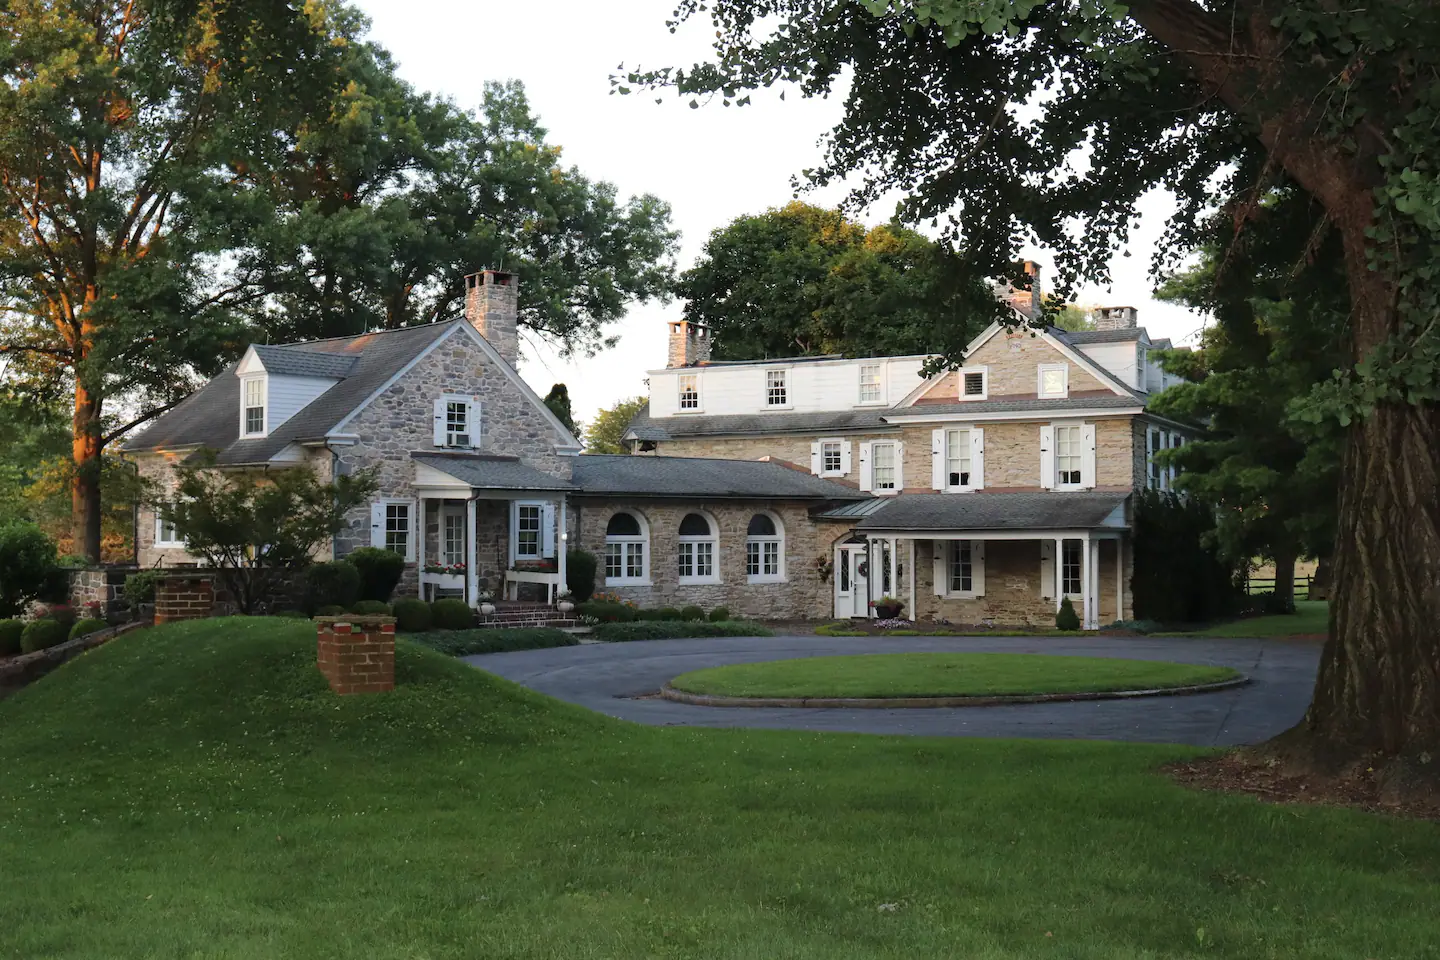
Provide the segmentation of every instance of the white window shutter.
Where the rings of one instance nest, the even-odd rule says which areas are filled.
[[[895,443],[895,493],[902,493],[905,489],[904,466],[904,461],[905,445],[903,441]]]
[[[518,501],[510,500],[509,506],[508,565],[513,570],[516,562],[518,537]]]
[[[1044,489],[1053,489],[1055,478],[1055,469],[1053,445],[1054,430],[1052,425],[1043,425],[1040,430],[1040,486]]]
[[[945,453],[945,428],[932,429],[932,489],[939,491],[944,491],[946,484],[945,470],[946,466]]]
[[[385,506],[383,502],[376,501],[371,503],[371,546],[381,548],[385,547]]]
[[[1048,539],[1040,541],[1041,558],[1040,567],[1040,598],[1054,600],[1055,596],[1054,541]]]
[[[970,433],[971,441],[971,461],[970,484],[973,489],[977,490],[984,489],[984,431],[980,428],[972,428]]]
[[[555,503],[547,501],[543,504],[541,525],[542,529],[542,557],[547,558],[554,558],[556,554],[555,521],[556,516]]]
[[[950,541],[938,540],[931,540],[933,560],[933,589],[936,596],[943,597],[947,595],[949,580],[948,557],[950,546]]]
[[[873,477],[871,459],[871,441],[861,441],[860,445],[859,489],[866,492],[873,491]]]
[[[820,476],[823,471],[823,466],[821,454],[821,443],[814,440],[811,444],[810,464],[810,470],[813,475]]]
[[[443,397],[435,400],[433,406],[434,413],[433,430],[433,444],[442,447],[446,445],[446,402]]]
[[[1097,466],[1096,447],[1096,428],[1094,423],[1085,423],[1082,427],[1082,489],[1093,489],[1096,485],[1096,470]]]
[[[480,448],[483,444],[484,427],[483,416],[483,404],[481,398],[477,396],[471,396],[468,406],[468,416],[467,425],[469,429],[471,447]]]
[[[841,443],[841,472],[843,476],[849,476],[852,471],[852,441],[844,439]]]
[[[975,596],[982,597],[985,593],[985,540],[973,540],[970,542],[971,548],[972,570],[972,589]]]

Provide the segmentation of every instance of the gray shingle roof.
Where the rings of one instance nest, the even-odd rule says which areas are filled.
[[[1038,412],[1116,408],[1121,409],[1132,409],[1143,405],[1143,400],[1133,395],[1120,396],[1107,392],[1063,398],[1019,398],[915,404],[911,407],[888,410],[886,416],[897,417],[920,416],[935,414],[966,414],[981,418],[985,414],[1034,411]]]
[[[474,488],[508,490],[567,491],[574,489],[573,485],[522,463],[517,458],[479,455],[413,453],[411,459],[439,470],[468,484]]]
[[[294,345],[291,350],[331,357],[329,369],[336,369],[342,360],[352,364],[348,375],[264,438],[239,440],[239,383],[233,364],[186,400],[124,445],[127,452],[198,445],[219,450],[217,462],[225,466],[263,463],[295,441],[321,438],[402,368],[461,321],[451,321]]]
[[[816,434],[848,430],[872,430],[885,428],[882,418],[888,411],[884,408],[878,409],[744,415],[691,415],[651,418],[647,404],[632,420],[626,434],[640,440],[661,441],[691,437],[737,435]]]
[[[699,498],[793,499],[857,499],[871,496],[853,488],[789,468],[775,462],[671,457],[611,455],[581,455],[575,459],[573,485],[586,495],[655,496]]]
[[[1047,332],[1064,339],[1075,345],[1095,343],[1108,343],[1149,339],[1145,329],[1140,327],[1117,329],[1070,331],[1052,327]]]
[[[265,345],[255,344],[253,348],[267,372],[274,375],[342,379],[350,374],[356,364],[356,357],[352,355],[336,354],[307,349],[302,345]]]
[[[862,519],[856,526],[857,530],[880,531],[886,530],[947,531],[1019,529],[1087,529],[1099,527],[1108,516],[1128,498],[1129,492],[1031,492],[991,493],[981,492],[960,494],[903,494],[892,498],[884,508]]]

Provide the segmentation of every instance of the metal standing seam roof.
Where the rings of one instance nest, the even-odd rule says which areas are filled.
[[[851,501],[838,504],[827,504],[811,510],[811,518],[817,520],[852,520],[866,517],[886,507],[890,503],[889,498],[872,496],[868,499]]]
[[[480,455],[411,453],[412,460],[445,473],[477,489],[552,491],[571,491],[575,489],[573,484],[520,462],[518,458]]]
[[[575,457],[572,483],[579,492],[586,495],[766,499],[845,500],[871,497],[854,488],[792,469],[775,462],[635,455],[592,455]]]
[[[888,499],[884,507],[863,518],[855,527],[861,531],[926,531],[1095,529],[1103,526],[1106,519],[1129,498],[1130,492],[1024,492],[994,493],[979,491],[971,493],[947,494],[902,494]]]

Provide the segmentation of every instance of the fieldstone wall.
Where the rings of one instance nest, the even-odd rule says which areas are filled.
[[[1071,396],[1093,392],[1111,395],[1111,388],[1039,337],[1026,330],[999,332],[965,360],[966,366],[988,366],[988,396],[993,399],[999,397],[1035,397],[1038,392],[1038,366],[1065,364],[1068,368],[1068,388]],[[952,371],[939,380],[925,395],[923,399],[933,401],[956,400],[959,395],[959,372]]]
[[[817,559],[832,560],[835,541],[849,534],[847,526],[811,522],[806,503],[776,501],[707,502],[702,506],[718,527],[717,568],[719,582],[711,584],[680,584],[678,576],[678,527],[685,514],[700,511],[701,504],[694,502],[586,499],[578,508],[579,545],[599,558],[596,590],[616,594],[643,607],[699,605],[707,609],[722,605],[738,616],[772,619],[813,619],[830,617],[833,611],[832,583],[817,571]],[[649,552],[650,584],[646,586],[609,586],[604,579],[605,530],[612,515],[621,510],[630,510],[646,518],[650,533]],[[752,516],[765,510],[780,517],[785,531],[785,581],[771,583],[749,583],[745,569],[746,532]]]
[[[98,604],[103,615],[108,615],[118,609],[123,603],[123,588],[126,577],[138,569],[133,567],[88,567],[68,571],[67,603],[78,611],[92,604]]]

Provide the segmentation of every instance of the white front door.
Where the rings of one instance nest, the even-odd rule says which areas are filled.
[[[867,554],[865,546],[856,544],[837,546],[834,573],[835,595],[835,617],[840,618],[868,617],[869,605],[866,558]]]

